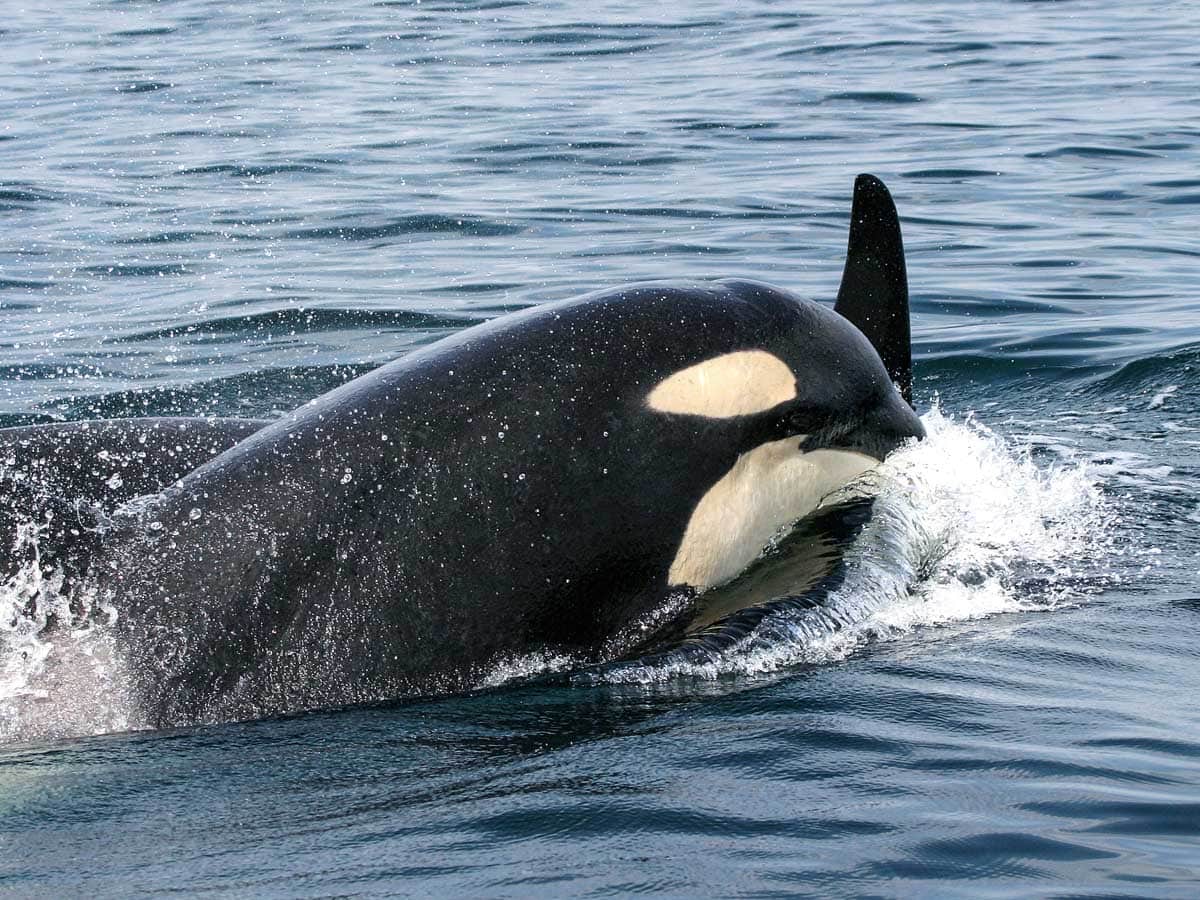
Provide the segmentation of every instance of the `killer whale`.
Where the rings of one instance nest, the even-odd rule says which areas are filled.
[[[462,331],[360,377],[237,441],[162,489],[112,509],[86,561],[88,575],[110,596],[146,718],[159,726],[220,720],[470,687],[486,667],[507,656],[546,648],[598,663],[651,648],[692,614],[694,599],[740,574],[774,536],[923,428],[912,409],[907,289],[898,219],[885,186],[870,175],[856,180],[846,267],[834,310],[775,287],[747,280],[640,284],[544,305]]]

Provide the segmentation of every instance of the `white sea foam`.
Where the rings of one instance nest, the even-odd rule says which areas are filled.
[[[1171,384],[1164,387],[1156,392],[1151,399],[1148,405],[1148,409],[1158,409],[1164,406],[1169,398],[1178,391],[1180,385]]]
[[[506,683],[557,672],[567,671],[579,665],[580,660],[570,655],[546,651],[504,658],[492,664],[477,682],[476,687],[482,689],[498,687]]]

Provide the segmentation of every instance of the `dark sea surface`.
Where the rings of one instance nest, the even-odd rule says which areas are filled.
[[[23,585],[0,588],[0,894],[11,896],[583,896],[1194,897],[1200,895],[1200,17],[1195,3],[737,3],[415,2],[272,4],[183,1],[0,6],[0,425],[142,415],[274,416],[420,345],[509,311],[619,283],[658,278],[751,276],[831,302],[841,276],[853,176],[873,171],[890,185],[903,219],[912,292],[917,404],[931,437],[887,462],[879,513],[849,553],[851,571],[828,620],[779,618],[710,664],[583,677],[552,659],[514,660],[469,695],[167,732],[141,731],[103,642],[85,629],[56,643],[19,615]]]

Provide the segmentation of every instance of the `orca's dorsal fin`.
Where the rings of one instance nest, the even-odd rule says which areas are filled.
[[[889,375],[907,402],[912,406],[912,378],[911,345],[907,277],[899,220],[894,203],[885,185],[877,177],[862,173],[855,181],[846,263],[834,310],[859,328],[879,354]]]

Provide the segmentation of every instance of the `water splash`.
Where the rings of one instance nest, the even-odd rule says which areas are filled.
[[[126,669],[116,647],[110,627],[115,620],[115,609],[86,586],[70,591],[65,590],[62,569],[44,567],[37,545],[42,528],[34,522],[18,525],[14,555],[26,560],[0,588],[0,744],[121,731],[143,726],[136,715]]]
[[[475,686],[478,690],[496,688],[508,683],[527,680],[540,676],[570,671],[580,665],[583,661],[573,655],[548,651],[540,651],[535,653],[506,657],[492,663],[476,682]]]

